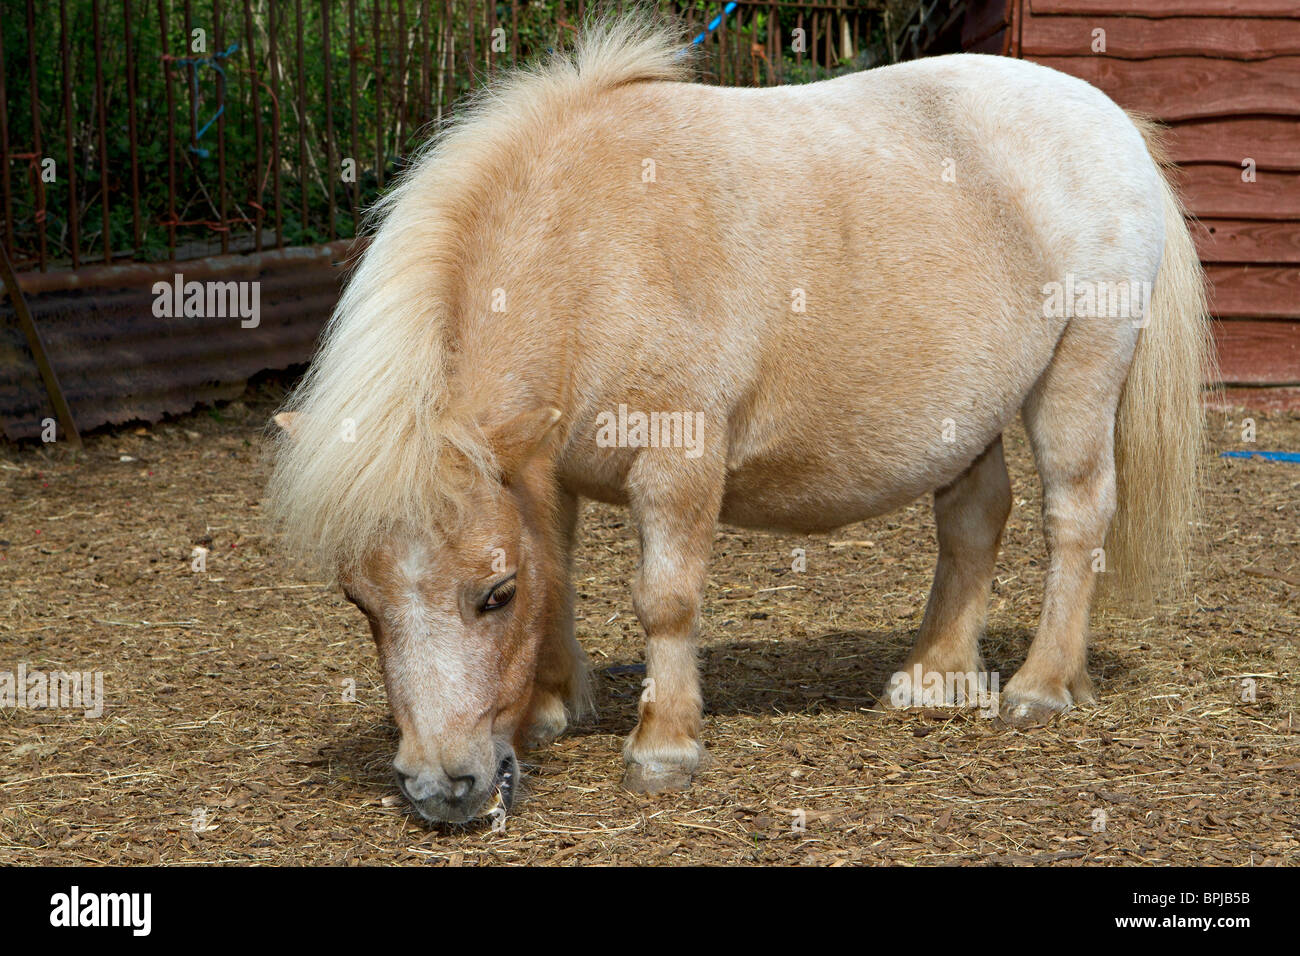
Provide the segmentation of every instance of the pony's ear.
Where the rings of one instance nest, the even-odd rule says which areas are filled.
[[[490,430],[488,434],[489,442],[502,473],[507,478],[516,474],[520,469],[541,447],[544,441],[562,417],[562,411],[554,407],[546,406],[525,412]]]
[[[280,412],[273,416],[273,422],[292,439],[296,439],[298,435],[300,413],[296,412]]]

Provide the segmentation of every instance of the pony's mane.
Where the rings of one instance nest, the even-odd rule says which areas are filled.
[[[393,189],[371,208],[366,225],[371,238],[325,328],[312,365],[282,410],[297,413],[293,433],[274,436],[274,467],[268,487],[269,514],[289,547],[327,573],[357,562],[378,538],[399,524],[431,528],[461,506],[472,483],[495,472],[492,453],[480,429],[449,414],[447,330],[476,212],[496,186],[495,174],[509,158],[512,145],[564,109],[611,87],[638,81],[685,79],[688,71],[678,31],[652,14],[638,12],[596,23],[582,33],[572,54],[556,54],[540,65],[507,73],[471,99],[425,148]]]

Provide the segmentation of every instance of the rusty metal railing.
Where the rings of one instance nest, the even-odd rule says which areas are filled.
[[[324,243],[352,236],[359,215],[461,96],[499,69],[570,38],[593,5],[581,0],[529,4],[518,0],[7,0],[0,27],[0,208],[4,247],[19,273],[138,261],[171,261]],[[878,27],[881,2],[755,0],[741,3],[705,41],[705,80],[727,84],[760,85],[814,78],[850,64]],[[665,4],[700,30],[724,8],[721,3]]]

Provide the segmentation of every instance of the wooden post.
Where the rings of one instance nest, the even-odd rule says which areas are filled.
[[[7,254],[0,244],[0,276],[9,295],[46,389],[47,395],[55,411],[61,428],[73,448],[82,449],[82,441],[54,370],[22,293]]]

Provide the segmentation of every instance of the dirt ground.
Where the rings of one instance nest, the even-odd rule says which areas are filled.
[[[501,830],[429,828],[400,802],[389,765],[397,741],[365,621],[340,595],[301,578],[267,536],[258,504],[266,473],[259,437],[281,387],[263,382],[238,402],[162,424],[92,435],[81,457],[61,447],[0,444],[0,669],[103,671],[105,707],[98,719],[63,709],[0,708],[0,863],[516,864],[567,863],[898,863],[1300,864],[1298,468],[1292,464],[1213,458],[1204,541],[1188,606],[1155,608],[1147,621],[1097,616],[1091,662],[1100,702],[1033,731],[1016,731],[968,710],[878,711],[875,696],[904,656],[919,624],[936,554],[929,503],[824,536],[802,538],[720,530],[703,623],[702,652],[710,765],[690,792],[643,798],[620,790],[622,738],[634,724],[643,644],[627,590],[637,551],[624,512],[588,504],[577,572],[579,634],[591,657],[598,711],[545,751],[527,757],[526,791]],[[994,590],[984,655],[1006,682],[1025,655],[1039,607],[1043,561],[1037,481],[1019,425],[1006,438],[1016,495]],[[1241,412],[1211,415],[1214,448],[1300,449],[1300,416],[1256,414],[1257,444],[1241,444]],[[209,548],[204,573],[191,570],[195,546]],[[793,548],[806,549],[806,572],[791,570]],[[355,682],[356,702],[345,701],[345,682]]]

